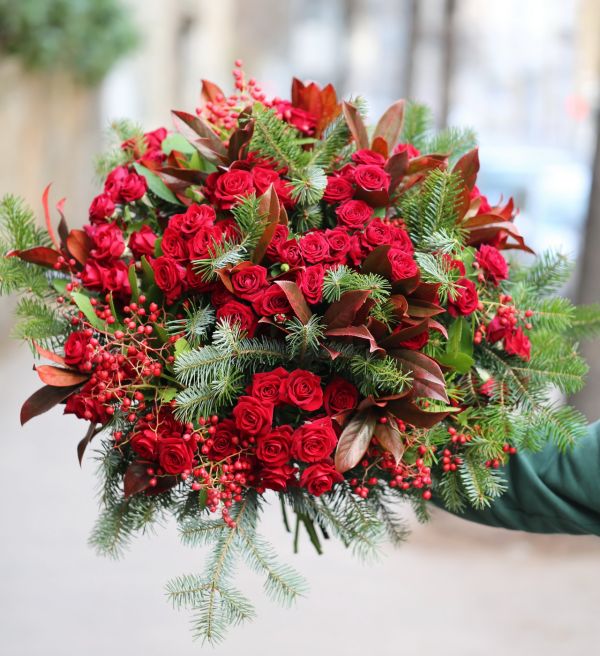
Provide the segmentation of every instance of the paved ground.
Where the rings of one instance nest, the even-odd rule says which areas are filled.
[[[379,564],[364,566],[336,544],[327,544],[327,554],[318,558],[306,543],[300,555],[294,558],[288,537],[280,528],[277,508],[266,515],[266,532],[283,555],[310,578],[311,594],[293,609],[281,609],[263,598],[258,579],[242,571],[238,585],[257,601],[259,616],[255,623],[234,630],[226,644],[213,651],[216,655],[276,656],[394,654],[416,653],[427,656],[443,652],[448,656],[555,656],[599,653],[600,541],[594,538],[531,536],[475,526],[439,512],[428,527],[416,526],[410,541],[400,549],[387,551]],[[162,584],[176,574],[192,572],[201,565],[201,555],[179,545],[173,526],[137,543],[122,562],[99,559],[85,544],[96,513],[94,463],[87,458],[81,470],[76,463],[75,446],[82,433],[82,424],[55,411],[21,429],[18,425],[19,404],[37,386],[26,348],[5,341],[0,348],[1,412],[0,511],[0,653],[9,656],[98,656],[136,654],[155,656],[176,653],[187,656],[202,651],[189,637],[186,615],[172,612],[162,594]]]

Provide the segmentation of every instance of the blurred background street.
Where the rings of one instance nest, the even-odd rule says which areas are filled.
[[[100,185],[94,175],[94,158],[107,144],[109,123],[129,117],[147,129],[171,125],[170,108],[194,110],[202,77],[229,88],[233,60],[239,57],[269,95],[288,95],[291,76],[333,83],[342,97],[364,96],[375,118],[396,98],[409,97],[431,105],[437,125],[472,126],[480,136],[481,190],[493,200],[513,195],[521,211],[518,226],[534,249],[557,248],[577,259],[578,267],[566,293],[575,300],[600,303],[600,159],[598,149],[600,94],[600,0],[217,0],[122,0],[128,14],[118,19],[119,39],[108,42],[108,52],[125,54],[108,70],[82,77],[75,39],[58,29],[72,0],[0,0],[0,195],[9,192],[24,196],[41,218],[41,192],[52,181],[54,198],[67,197],[66,214],[72,228],[85,223],[88,204]],[[333,542],[319,558],[308,543],[294,557],[289,536],[282,531],[277,507],[266,513],[266,533],[282,555],[308,577],[312,592],[291,611],[264,600],[258,579],[242,570],[238,586],[257,602],[258,620],[235,630],[215,654],[275,655],[395,653],[536,656],[597,653],[600,642],[600,542],[597,538],[529,535],[476,526],[436,511],[429,526],[420,526],[406,513],[414,531],[404,548],[387,550],[379,564],[365,566]],[[202,647],[191,642],[187,616],[170,610],[161,588],[173,576],[200,568],[202,555],[180,546],[173,526],[135,543],[126,558],[116,563],[99,559],[85,544],[96,514],[94,463],[91,453],[78,468],[75,448],[86,427],[56,410],[20,429],[17,408],[37,385],[27,347],[10,340],[12,300],[0,298],[0,450],[0,653],[9,656],[52,656],[126,654],[198,653]],[[591,421],[600,418],[600,346],[585,351],[592,364],[589,388],[576,401]],[[51,66],[54,51],[63,52],[61,62]]]

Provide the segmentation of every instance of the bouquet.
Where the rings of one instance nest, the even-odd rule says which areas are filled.
[[[289,603],[306,591],[303,579],[279,558],[258,531],[260,511],[276,499],[296,549],[303,534],[320,554],[324,539],[334,536],[361,555],[370,555],[385,536],[397,543],[406,537],[398,502],[408,499],[422,518],[433,494],[451,510],[487,506],[506,489],[499,468],[519,449],[538,449],[548,440],[565,449],[585,431],[585,419],[572,408],[548,402],[553,387],[566,395],[579,390],[587,367],[577,352],[577,340],[599,321],[597,307],[578,308],[554,293],[569,278],[566,257],[550,252],[527,267],[505,260],[507,249],[531,252],[513,222],[516,211],[512,200],[492,206],[475,185],[480,162],[471,131],[451,129],[433,135],[425,106],[396,101],[370,130],[366,125],[364,101],[338,102],[334,88],[293,80],[291,99],[269,98],[236,62],[232,95],[205,80],[196,113],[174,111],[174,132],[162,128],[146,134],[126,123],[115,126],[122,142],[100,160],[104,189],[91,203],[85,229],[68,229],[61,200],[57,225],[51,218],[48,188],[44,194],[45,230],[40,229],[21,201],[9,196],[2,201],[1,292],[19,292],[17,336],[28,341],[39,360],[34,368],[44,385],[25,402],[20,415],[23,423],[59,404],[89,425],[77,449],[79,461],[93,440],[100,465],[102,510],[90,540],[101,553],[118,556],[131,538],[167,516],[176,518],[185,545],[209,545],[205,571],[175,578],[166,588],[173,606],[193,609],[195,635],[214,643],[229,626],[252,617],[252,605],[231,583],[238,558],[265,575],[266,593]]]

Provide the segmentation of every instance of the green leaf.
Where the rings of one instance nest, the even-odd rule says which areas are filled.
[[[438,357],[439,362],[455,369],[461,373],[466,373],[470,370],[474,363],[473,352],[473,339],[472,328],[469,323],[463,316],[453,321],[450,326],[448,332],[448,339],[446,352]]]
[[[153,268],[152,267],[145,255],[143,255],[141,259],[142,271],[142,280],[145,288],[148,288],[154,284],[155,277]]]
[[[176,358],[182,353],[192,350],[188,342],[185,338],[179,338],[174,345],[174,353]]]
[[[58,293],[62,295],[66,295],[66,286],[69,281],[63,278],[54,278],[51,283],[54,288]]]
[[[82,293],[74,292],[71,296],[79,309],[84,315],[92,327],[101,332],[107,332],[109,329],[108,325],[96,315],[94,308],[92,305],[89,297]]]
[[[129,268],[128,272],[128,276],[131,289],[131,297],[132,301],[137,301],[139,297],[139,289],[135,266],[133,263]]]
[[[169,155],[172,151],[176,151],[191,155],[197,152],[196,148],[182,135],[178,133],[174,133],[167,136],[162,143],[162,150],[165,155]]]
[[[178,393],[178,389],[174,387],[167,387],[158,389],[158,397],[163,403],[167,403],[171,401]]]
[[[149,190],[155,195],[164,200],[173,204],[180,205],[181,203],[173,193],[157,175],[142,165],[136,162],[134,166],[137,172],[145,178],[147,182]]]

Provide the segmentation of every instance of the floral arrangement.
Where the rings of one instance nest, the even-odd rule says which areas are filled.
[[[397,502],[408,499],[422,517],[433,494],[452,510],[489,505],[505,488],[500,467],[518,449],[538,449],[547,439],[564,449],[583,433],[586,421],[574,409],[547,401],[552,387],[569,394],[580,388],[587,367],[577,353],[577,340],[598,321],[598,308],[578,308],[553,293],[568,279],[569,267],[563,255],[547,254],[527,268],[505,260],[507,249],[530,251],[516,227],[514,202],[493,205],[477,190],[478,156],[470,131],[448,130],[433,135],[424,106],[397,101],[369,131],[363,101],[339,102],[334,88],[293,80],[291,100],[268,99],[253,79],[247,80],[238,62],[234,71],[235,91],[230,95],[205,80],[196,113],[174,112],[176,131],[141,132],[121,124],[122,144],[103,159],[104,189],[91,203],[88,226],[69,230],[59,202],[60,223],[54,230],[47,190],[43,196],[47,229],[38,228],[31,213],[13,196],[2,201],[1,292],[19,292],[17,336],[26,339],[43,361],[34,366],[44,386],[26,401],[20,414],[23,423],[58,404],[90,425],[77,450],[80,461],[95,436],[102,480],[102,511],[90,541],[101,552],[117,556],[133,535],[169,514],[178,519],[184,544],[211,545],[205,572],[173,579],[166,591],[175,606],[194,608],[194,632],[203,639],[219,641],[228,625],[250,618],[253,607],[231,584],[233,562],[239,557],[266,576],[266,592],[286,602],[304,593],[303,579],[279,559],[257,530],[260,507],[276,497],[296,548],[303,533],[320,553],[323,539],[334,536],[360,554],[369,555],[386,535],[396,543],[406,535]]]

